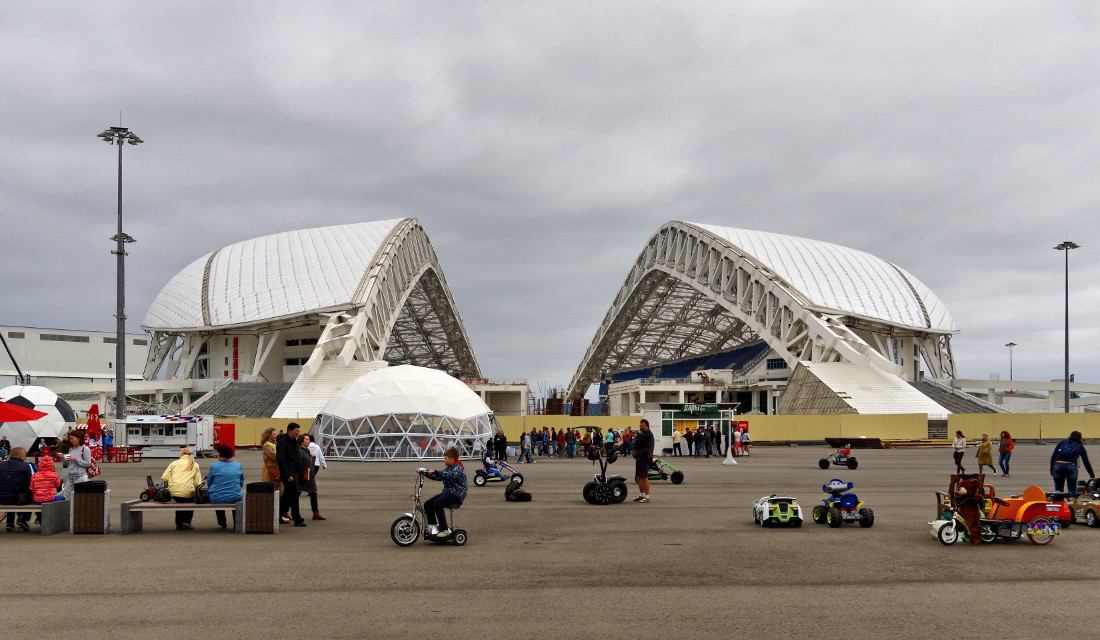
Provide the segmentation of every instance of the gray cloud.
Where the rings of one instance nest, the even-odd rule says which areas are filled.
[[[1088,5],[1008,3],[880,3],[876,5],[649,3],[336,3],[307,7],[294,3],[175,4],[63,3],[10,5],[0,23],[0,113],[6,125],[7,150],[1,155],[5,323],[96,329],[113,327],[115,155],[94,134],[122,119],[148,142],[126,152],[126,230],[139,239],[128,263],[130,327],[136,329],[155,294],[174,273],[203,253],[245,238],[297,228],[406,216],[420,217],[434,241],[486,374],[566,384],[641,246],[662,223],[675,218],[823,239],[880,255],[915,274],[945,300],[962,331],[953,343],[962,376],[1007,375],[1007,342],[1015,341],[1015,377],[1045,380],[1061,376],[1063,256],[1050,248],[1068,236],[1084,247],[1070,255],[1075,373],[1100,380],[1093,309],[1100,308],[1097,163],[1100,42],[1097,11]]]

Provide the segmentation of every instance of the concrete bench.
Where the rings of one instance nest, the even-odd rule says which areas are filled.
[[[18,505],[0,505],[0,513],[28,513],[41,514],[41,523],[40,534],[45,536],[70,531],[70,518],[71,502],[63,501],[50,502],[42,504]]]
[[[143,531],[143,516],[145,512],[163,512],[219,510],[234,511],[236,515],[235,533],[241,534],[245,533],[245,501],[223,504],[162,503],[156,502],[144,502],[139,499],[121,503],[121,534],[126,535]]]

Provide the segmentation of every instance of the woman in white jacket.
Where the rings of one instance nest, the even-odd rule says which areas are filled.
[[[967,441],[961,430],[956,431],[956,436],[953,442],[953,454],[956,467],[956,473],[960,475],[965,474],[965,469],[963,468],[961,463],[967,446]]]

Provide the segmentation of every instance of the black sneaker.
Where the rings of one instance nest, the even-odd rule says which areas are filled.
[[[17,526],[25,531],[29,531],[32,529],[31,528],[28,522],[24,521],[20,521]]]
[[[14,526],[6,526],[6,531],[10,532],[14,532],[16,530]]]
[[[304,520],[302,521],[294,522],[293,526],[298,527],[306,527],[307,525]]]

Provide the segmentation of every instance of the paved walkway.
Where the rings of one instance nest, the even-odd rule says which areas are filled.
[[[977,547],[940,545],[929,534],[935,491],[944,487],[952,467],[950,450],[857,451],[859,470],[822,471],[815,466],[826,447],[757,448],[736,467],[721,466],[721,459],[669,459],[687,473],[682,485],[654,481],[652,503],[594,506],[584,503],[579,491],[595,470],[586,460],[554,460],[519,466],[535,499],[529,503],[505,503],[502,484],[473,487],[458,520],[471,536],[466,548],[419,543],[403,550],[389,541],[389,524],[405,510],[414,479],[414,463],[335,463],[319,477],[322,511],[330,519],[301,529],[284,527],[278,536],[234,535],[217,528],[213,513],[196,513],[194,531],[176,532],[169,515],[147,517],[145,532],[132,536],[2,534],[5,579],[0,582],[0,621],[8,637],[157,638],[539,638],[882,637],[1045,636],[1088,632],[1100,586],[1100,531],[1074,526],[1045,548],[1022,542]],[[751,501],[770,492],[790,492],[808,511],[823,495],[819,486],[834,476],[855,482],[855,490],[876,512],[876,524],[870,530],[847,524],[839,531],[809,522],[799,530],[759,529],[751,520]],[[1015,450],[1013,477],[993,480],[1002,495],[1050,481],[1045,472],[1051,446],[1022,445]],[[147,460],[141,463],[103,466],[114,495],[114,525],[117,533],[119,501],[137,497],[149,473],[157,477],[168,460]],[[259,454],[247,451],[240,456],[250,480],[258,479]],[[632,473],[626,460],[611,467],[611,472]]]

